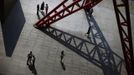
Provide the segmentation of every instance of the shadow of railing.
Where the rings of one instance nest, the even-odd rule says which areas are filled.
[[[21,32],[25,22],[25,18],[23,13],[21,5],[20,0],[17,0],[16,4],[15,4],[13,9],[12,10],[10,14],[5,21],[5,22],[6,23],[2,24],[2,28],[4,43],[6,55],[7,56],[11,57],[13,53],[15,47],[19,38]]]
[[[123,62],[123,59],[111,50],[108,44],[99,28],[94,18],[93,17],[92,15],[89,21],[89,19],[87,13],[86,13],[89,24],[91,26],[91,30],[90,31],[92,32],[90,32],[92,36],[88,37],[89,39],[90,40],[86,40],[81,38],[65,32],[55,28],[54,27],[40,28],[41,31],[48,35],[52,38],[56,40],[60,43],[64,45],[66,47],[70,49],[76,53],[90,62],[96,66],[102,69],[102,70],[104,74],[105,75],[121,75],[121,70]],[[91,24],[89,23],[94,22]]]

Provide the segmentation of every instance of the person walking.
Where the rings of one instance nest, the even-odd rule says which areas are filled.
[[[46,6],[46,16],[48,12],[48,8],[49,8],[47,3]]]
[[[40,10],[42,11],[40,11],[43,16],[45,16],[44,10],[45,6],[44,0],[41,5],[41,6]]]
[[[37,75],[37,72],[35,66],[35,59],[36,59],[31,50],[30,52],[27,57],[28,57],[27,62],[27,64],[29,68],[32,72],[34,75]]]
[[[79,3],[75,4],[79,7],[80,7]],[[77,1],[78,0],[73,0],[73,2]]]
[[[61,51],[61,62],[63,60],[64,56],[64,51]]]
[[[37,4],[37,15],[39,15],[39,4]]]
[[[90,25],[86,34],[86,36],[89,36],[91,30],[91,26]]]
[[[41,6],[40,10],[43,11],[44,9],[44,3],[45,5],[44,0],[41,5]]]
[[[94,11],[93,12],[93,8],[89,9],[89,11],[90,17]]]
[[[31,50],[30,52],[27,57],[28,57],[27,61],[27,65],[31,65],[32,63],[32,59],[33,55]]]
[[[63,61],[62,61],[65,55],[63,50],[62,52],[61,50],[61,57],[60,55],[61,59],[60,62],[63,70],[64,70],[65,72],[66,68]]]

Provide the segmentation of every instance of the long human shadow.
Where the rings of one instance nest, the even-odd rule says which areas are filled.
[[[37,71],[35,67],[35,65],[30,65],[32,66],[28,66],[28,67],[32,72],[34,75],[37,75]]]
[[[10,14],[5,21],[5,22],[6,23],[2,24],[2,28],[4,43],[6,55],[7,56],[11,57],[12,55],[18,40],[21,32],[24,25],[25,21],[24,13],[23,13],[21,5],[20,0],[17,0],[17,1],[12,10]]]
[[[60,61],[62,68],[65,72],[66,68],[63,62],[61,61]]]
[[[91,31],[90,29],[91,36],[87,38],[89,38],[89,40],[86,40],[81,38],[68,33],[60,30],[53,27],[46,27],[40,28],[40,30],[52,38],[56,40],[60,43],[64,45],[66,47],[77,53],[79,55],[87,60],[93,64],[98,67],[103,70],[104,75],[121,75],[122,65],[124,61],[121,57],[111,50],[111,49],[108,44],[99,28],[98,24],[97,23],[93,17],[92,15],[89,21],[89,17],[87,14],[89,13],[86,13],[88,22],[89,22],[90,27],[91,25]]]

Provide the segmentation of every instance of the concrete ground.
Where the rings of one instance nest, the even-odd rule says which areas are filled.
[[[2,34],[2,30],[0,28],[0,75],[32,75],[32,72],[31,72],[26,64],[27,58],[27,54],[31,51],[32,51],[36,58],[35,62],[35,66],[37,74],[38,75],[115,75],[127,75],[124,65],[125,65],[123,61],[123,55],[121,47],[119,35],[118,30],[118,28],[116,24],[116,20],[112,4],[112,0],[105,0],[96,6],[94,8],[94,13],[93,13],[91,26],[93,26],[93,27],[91,34],[93,35],[88,37],[93,38],[97,38],[94,33],[95,32],[99,34],[100,38],[96,41],[98,45],[99,45],[98,42],[103,40],[106,46],[104,49],[100,49],[100,47],[95,48],[97,47],[96,46],[93,42],[89,41],[89,38],[84,34],[87,32],[89,25],[89,21],[88,21],[85,13],[84,10],[80,10],[80,11],[52,24],[52,29],[51,27],[49,32],[49,30],[43,31],[37,29],[33,27],[33,24],[38,21],[38,18],[36,14],[36,6],[37,4],[41,4],[43,0],[20,0],[20,3],[23,11],[25,22],[21,32],[17,42],[13,51],[13,53],[11,57],[7,57],[6,54],[6,49],[4,43],[4,39]],[[63,0],[48,0],[44,2],[49,4],[49,11],[51,10]],[[132,20],[134,19],[134,11],[131,9],[134,9],[133,4],[134,6],[134,2],[130,1],[130,5],[131,17]],[[86,47],[80,49],[78,46],[79,45],[78,41],[82,41],[85,45],[87,45],[89,49],[89,54],[86,48],[85,50]],[[59,34],[61,33],[65,36],[64,40],[61,37],[60,40],[54,36],[56,36],[51,30],[56,31],[54,32]],[[106,60],[110,60],[111,64],[111,66],[108,62],[108,67],[106,62],[107,61],[103,60],[103,54],[101,56],[101,52],[99,52],[97,48],[106,54],[106,57],[104,57]],[[69,39],[69,37],[72,37],[77,42],[73,44],[71,43],[67,44],[67,42],[65,39]],[[65,55],[63,61],[63,63],[60,62],[60,57],[62,49],[64,51]],[[134,22],[132,21],[132,28],[133,30],[134,26]],[[121,68],[122,69],[119,68],[120,64],[118,63],[122,63]],[[133,35],[134,37],[134,31],[132,30]],[[96,54],[95,54],[96,49],[98,53]],[[65,68],[65,70],[63,70],[63,65]],[[19,23],[20,22],[16,19],[17,22]],[[75,47],[74,44],[78,44]],[[92,52],[94,52],[94,55],[92,55]],[[14,35],[15,31],[14,33],[10,33]],[[112,56],[107,56],[110,54]],[[92,25],[95,24],[95,26]],[[108,52],[107,54],[105,53]],[[114,63],[115,60],[115,65]]]

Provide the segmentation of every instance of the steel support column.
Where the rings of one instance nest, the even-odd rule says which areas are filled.
[[[114,7],[117,21],[117,23],[119,31],[121,42],[123,52],[126,65],[127,74],[130,75],[134,75],[134,66],[133,51],[132,36],[131,33],[132,35],[131,31],[131,27],[130,16],[129,7],[128,0],[120,0],[120,3],[119,0],[113,0]]]

